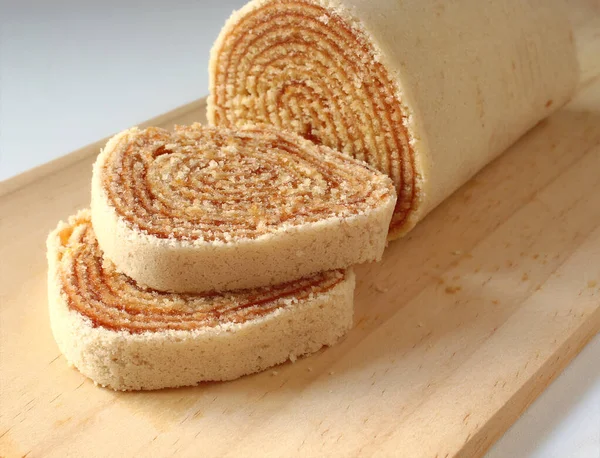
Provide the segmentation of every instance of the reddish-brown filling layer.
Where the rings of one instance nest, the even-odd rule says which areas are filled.
[[[72,222],[73,226],[60,234],[62,246],[60,251],[59,274],[62,292],[66,295],[68,307],[90,319],[94,326],[114,330],[124,330],[131,333],[152,332],[167,330],[190,330],[232,323],[242,323],[271,313],[277,309],[301,302],[312,296],[326,293],[345,279],[345,271],[330,271],[297,281],[275,286],[227,293],[193,294],[166,293],[140,287],[128,277],[115,271],[114,265],[102,257],[88,216]]]
[[[334,12],[306,0],[273,0],[243,16],[228,31],[215,55],[212,92],[215,124],[227,126],[242,125],[249,122],[270,124],[292,130],[311,140],[332,147],[369,163],[391,177],[397,190],[398,199],[391,225],[391,231],[400,229],[417,204],[416,170],[414,155],[409,143],[397,87],[386,68],[379,60],[371,42],[364,32]]]

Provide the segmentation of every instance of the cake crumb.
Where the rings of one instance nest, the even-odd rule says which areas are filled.
[[[449,294],[454,294],[460,291],[463,288],[460,286],[448,286],[445,288],[445,292]]]
[[[377,284],[373,284],[373,288],[376,292],[383,293],[387,292],[388,290],[388,288],[386,288]]]
[[[271,373],[273,376],[277,376],[278,375],[278,371],[273,370]]]

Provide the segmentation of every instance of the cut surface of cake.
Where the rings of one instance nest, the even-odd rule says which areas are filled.
[[[349,267],[356,264],[380,259],[386,245],[387,228],[392,217],[396,196],[393,184],[387,176],[350,157],[324,146],[319,146],[293,133],[275,130],[271,127],[239,129],[214,128],[195,125],[178,127],[172,132],[160,128],[130,129],[111,138],[94,165],[92,185],[92,221],[101,249],[119,270],[145,286],[173,292],[198,292],[230,290],[279,284],[319,272]]]

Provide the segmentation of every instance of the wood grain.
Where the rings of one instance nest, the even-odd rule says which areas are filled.
[[[0,456],[8,456],[279,456],[371,456],[444,457],[481,456],[600,328],[600,184],[600,17],[594,13],[598,3],[587,1],[588,9],[573,11],[582,66],[582,81],[579,94],[571,104],[535,128],[425,219],[409,236],[390,245],[382,262],[358,267],[356,326],[342,343],[315,356],[232,382],[147,393],[117,393],[99,388],[66,365],[51,336],[46,307],[46,266],[44,244],[47,232],[61,219],[88,204],[91,164],[102,142],[6,182],[0,188],[0,377]],[[204,119],[204,102],[198,102],[151,121],[164,126]]]

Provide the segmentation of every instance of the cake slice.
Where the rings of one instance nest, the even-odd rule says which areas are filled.
[[[92,222],[101,249],[119,270],[141,284],[161,291],[190,292],[222,291],[273,285],[298,279],[319,272],[349,267],[356,264],[380,259],[386,244],[387,230],[393,213],[396,197],[392,181],[385,175],[356,160],[324,146],[319,146],[295,134],[276,130],[270,127],[233,130],[194,124],[171,132],[160,128],[130,129],[117,135],[110,140],[94,165],[92,187]]]
[[[98,384],[118,390],[145,390],[193,385],[203,381],[214,381],[234,379],[319,350],[322,346],[334,344],[352,326],[354,275],[351,270],[338,270],[321,273],[293,282],[264,288],[217,294],[180,294],[160,292],[138,286],[133,280],[117,272],[113,263],[102,257],[91,223],[89,210],[84,210],[58,226],[47,238],[49,307],[52,330],[61,352],[82,373]]]

